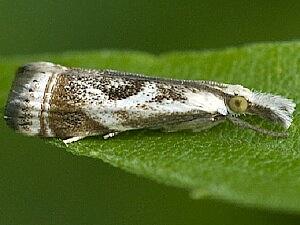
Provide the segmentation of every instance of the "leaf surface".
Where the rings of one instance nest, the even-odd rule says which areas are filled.
[[[187,132],[165,133],[154,131],[141,130],[126,132],[108,140],[104,140],[100,137],[90,137],[71,145],[67,148],[57,139],[46,140],[49,144],[53,144],[77,155],[97,158],[132,173],[147,177],[161,183],[187,189],[194,198],[210,197],[224,199],[238,203],[256,206],[300,212],[300,122],[299,113],[296,108],[294,121],[289,131],[290,136],[286,139],[273,138],[261,135],[249,130],[241,129],[229,123],[225,123],[204,132],[198,133]],[[232,48],[219,51],[193,52],[175,52],[156,56],[138,52],[99,51],[89,52],[72,52],[56,55],[45,54],[41,55],[12,57],[0,59],[0,103],[4,105],[14,73],[17,67],[31,61],[49,61],[68,66],[91,68],[106,68],[171,78],[211,80],[227,83],[241,84],[252,89],[279,94],[294,99],[298,105],[300,97],[300,43],[296,42],[288,43],[260,44],[236,48]]]

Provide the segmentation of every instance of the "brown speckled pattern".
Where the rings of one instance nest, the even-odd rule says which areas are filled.
[[[187,99],[184,94],[188,90],[195,93],[195,88],[186,85],[170,84],[167,81],[141,78],[136,80],[136,77],[114,71],[101,71],[72,69],[58,75],[56,86],[53,91],[51,101],[51,107],[48,120],[49,126],[56,136],[64,138],[75,136],[87,136],[99,134],[103,134],[114,131],[115,129],[104,125],[95,118],[87,114],[86,107],[93,105],[99,110],[99,116],[107,110],[109,111],[122,127],[131,127],[135,129],[141,128],[162,127],[163,125],[178,123],[183,121],[192,120],[198,117],[203,117],[204,112],[196,111],[185,114],[178,112],[166,112],[161,114],[155,111],[148,103],[156,103],[160,104],[164,100],[174,102],[178,101],[184,103]],[[144,91],[147,86],[150,90],[156,89],[156,95],[143,104],[139,103],[127,109],[116,110],[112,113],[113,108],[108,108],[102,105],[109,103],[113,103],[119,100],[123,100],[136,95]],[[143,111],[147,112],[150,110],[154,111],[153,115],[143,116]],[[146,92],[143,93],[146,97],[150,95]]]
[[[81,93],[81,89],[78,90],[73,87],[74,81],[70,80],[68,76],[64,75],[60,75],[58,78],[56,87],[53,91],[51,101],[51,109],[49,113],[49,125],[52,131],[58,137],[64,138],[76,136],[89,136],[99,134],[103,134],[108,133],[109,129],[103,126],[90,118],[82,111],[81,104],[82,99],[78,98],[78,93]],[[86,95],[82,95],[83,97]],[[72,88],[65,88],[70,87]]]
[[[209,127],[223,121],[228,116],[237,116],[235,112],[230,111],[227,106],[230,98],[239,94],[245,95],[249,105],[245,113],[256,115],[283,124],[287,129],[292,121],[292,114],[296,105],[290,100],[276,95],[253,92],[239,85],[230,85],[207,81],[174,80],[108,70],[92,70],[76,68],[69,68],[46,62],[38,62],[25,65],[18,70],[5,110],[5,118],[9,126],[22,133],[29,135],[38,135],[48,137],[58,137],[62,138],[81,137],[96,135],[104,135],[109,133],[142,128],[161,129],[168,131],[187,129],[198,130],[204,127]]]

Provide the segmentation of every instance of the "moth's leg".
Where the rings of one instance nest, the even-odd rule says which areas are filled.
[[[70,138],[63,140],[63,141],[66,146],[68,146],[68,144],[79,141],[80,140],[85,138],[87,136],[77,136],[75,137]]]
[[[103,135],[103,139],[107,140],[108,139],[113,137],[120,133],[121,132],[113,132],[109,133],[105,135]]]
[[[172,124],[164,126],[162,129],[165,132],[176,132],[182,130],[191,130],[194,132],[199,132],[217,125],[218,124],[226,120],[224,119],[226,118],[218,118],[218,119],[211,117],[213,118],[204,118],[196,119],[191,121],[181,122],[177,124]]]
[[[199,123],[195,125],[197,126],[193,127],[195,128],[191,128],[193,132],[200,132],[204,130],[209,129],[225,121],[225,118],[221,119],[215,120],[211,120],[205,123],[201,124],[201,126],[199,126]]]

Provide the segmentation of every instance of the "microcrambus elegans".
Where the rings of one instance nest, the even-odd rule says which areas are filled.
[[[111,137],[122,131],[147,128],[152,129],[159,129],[169,132],[181,130],[191,130],[196,132],[213,126],[228,119],[239,126],[246,127],[271,136],[285,136],[286,132],[277,132],[260,128],[241,120],[238,116],[245,114],[255,115],[273,122],[280,123],[286,130],[291,125],[295,104],[292,100],[280,96],[252,91],[240,85],[223,84],[211,81],[193,81],[156,78],[110,70],[91,70],[76,68],[70,68],[46,62],[36,62],[20,67],[17,72],[7,104],[5,114],[6,122],[17,131],[29,135],[47,137],[58,137],[63,139],[66,144],[92,135],[104,135],[104,139]]]

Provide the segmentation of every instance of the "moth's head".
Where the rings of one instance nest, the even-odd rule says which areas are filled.
[[[226,85],[228,86],[222,87],[222,91],[226,94],[225,100],[226,102],[226,106],[228,110],[228,114],[236,116],[246,114],[256,115],[260,117],[281,124],[286,130],[291,125],[292,119],[292,115],[295,109],[296,104],[291,100],[278,95],[274,95],[267,93],[263,93],[252,91],[240,85]]]

